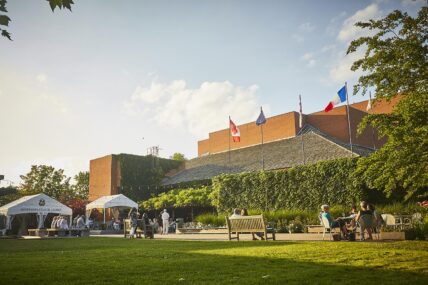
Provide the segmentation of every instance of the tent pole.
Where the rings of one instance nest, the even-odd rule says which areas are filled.
[[[103,211],[103,215],[104,225],[106,223],[105,219],[106,217],[105,213],[106,209],[104,206]]]

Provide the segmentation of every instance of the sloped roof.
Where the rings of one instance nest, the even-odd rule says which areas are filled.
[[[311,164],[316,162],[340,158],[355,156],[366,156],[374,150],[360,146],[354,145],[351,153],[350,146],[327,135],[311,125],[307,124],[301,131],[298,136],[267,143],[263,144],[264,164],[265,170],[283,169],[292,167],[298,165],[302,165],[304,160],[306,164]],[[192,181],[209,179],[215,176],[226,173],[232,173],[249,172],[262,170],[262,144],[252,146],[233,150],[229,152],[222,152],[196,158],[186,161],[185,169],[170,177],[166,178],[162,181],[162,185],[169,185]]]
[[[28,213],[54,213],[66,215],[72,215],[72,209],[68,207],[54,199],[42,193],[35,195],[25,196],[1,207],[0,208],[0,214],[7,215],[12,215]]]
[[[100,208],[125,207],[134,208],[138,208],[138,204],[124,195],[123,194],[119,194],[117,195],[103,196],[86,205],[86,210]]]

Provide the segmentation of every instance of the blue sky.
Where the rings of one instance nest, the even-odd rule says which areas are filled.
[[[0,40],[0,92],[2,132],[0,143],[0,173],[17,184],[20,175],[27,172],[32,164],[48,164],[65,169],[69,176],[81,170],[89,170],[89,159],[113,153],[145,154],[149,146],[160,145],[163,158],[180,151],[190,158],[197,156],[197,140],[207,138],[209,132],[228,127],[227,116],[231,115],[238,125],[255,119],[262,104],[267,117],[298,109],[298,95],[302,94],[304,114],[322,110],[343,83],[354,84],[358,75],[349,70],[350,63],[359,56],[345,56],[346,48],[352,39],[363,34],[352,26],[356,21],[382,17],[394,9],[401,9],[414,15],[425,2],[408,0],[400,1],[159,1],[115,1],[111,0],[75,1],[73,12],[56,10],[53,14],[46,1],[9,0],[8,7],[13,41]],[[355,102],[366,99],[357,94],[349,100]]]

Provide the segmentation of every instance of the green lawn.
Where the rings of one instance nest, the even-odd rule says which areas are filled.
[[[248,242],[139,240],[130,240],[118,238],[101,238],[93,237],[84,239],[14,240],[0,240],[0,284],[428,284],[428,242],[409,241],[395,242]]]

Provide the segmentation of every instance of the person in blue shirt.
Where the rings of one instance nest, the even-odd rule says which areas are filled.
[[[342,219],[340,217],[335,219],[330,215],[329,209],[329,205],[322,205],[321,208],[322,212],[321,215],[327,219],[331,228],[340,228],[340,229],[342,233],[345,238],[348,236],[348,232],[346,226],[346,222]]]

